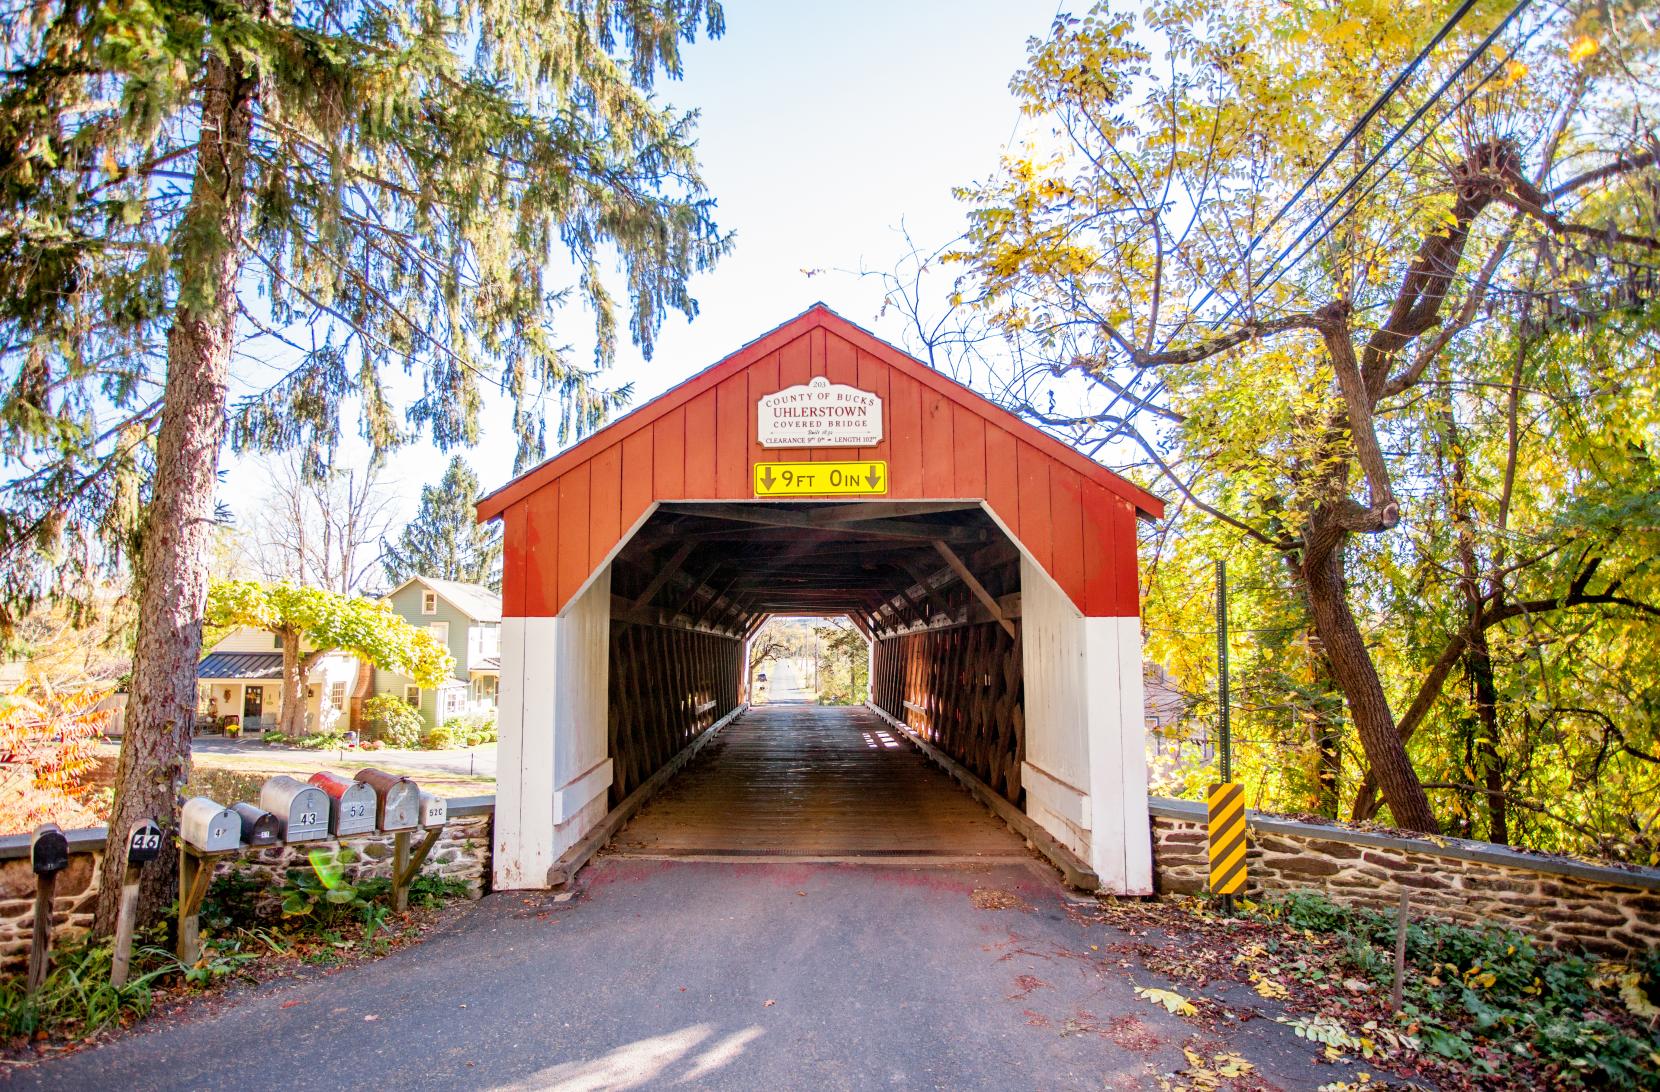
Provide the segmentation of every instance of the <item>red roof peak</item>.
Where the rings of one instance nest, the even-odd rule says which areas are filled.
[[[837,313],[825,303],[818,300],[801,313],[757,337],[723,359],[688,378],[482,498],[476,506],[480,520],[489,520],[577,465],[704,395],[735,375],[761,363],[805,335],[820,328],[850,344],[856,352],[868,355],[1028,444],[1079,473],[1102,484],[1147,517],[1162,517],[1163,501],[1030,424],[1014,414]],[[747,428],[745,446],[751,433]]]

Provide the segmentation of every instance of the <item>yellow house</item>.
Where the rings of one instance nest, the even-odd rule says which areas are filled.
[[[280,724],[283,654],[280,637],[269,631],[241,626],[214,645],[198,664],[198,715],[218,719],[230,717],[249,734],[274,729]],[[363,695],[358,691],[370,681],[371,670],[348,653],[336,652],[322,656],[305,679],[305,734],[345,730],[349,725],[352,700]]]

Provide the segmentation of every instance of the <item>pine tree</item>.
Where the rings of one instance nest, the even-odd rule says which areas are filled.
[[[382,562],[388,580],[395,586],[415,575],[484,585],[499,591],[501,581],[502,531],[499,522],[480,526],[473,506],[479,494],[479,481],[463,457],[454,455],[440,483],[423,487],[418,514],[405,528],[396,543],[385,544]]]
[[[597,380],[615,351],[619,309],[602,269],[620,267],[632,339],[647,356],[667,310],[696,314],[687,281],[726,251],[692,150],[692,122],[652,97],[654,76],[681,74],[680,44],[724,30],[717,0],[438,0],[420,4],[159,0],[143,4],[42,0],[6,32],[0,108],[0,349],[6,368],[0,404],[0,630],[41,597],[68,596],[95,571],[130,564],[137,578],[140,622],[110,829],[153,815],[170,823],[187,774],[220,449],[263,452],[298,448],[311,474],[327,468],[341,436],[343,403],[377,455],[424,432],[441,448],[474,442],[487,383],[511,400],[522,463],[543,451],[549,397],[560,436],[593,426],[617,401]],[[560,306],[576,298],[595,314],[597,351],[591,364],[571,360],[551,329]],[[140,918],[153,922],[172,896],[171,859],[145,871]],[[107,857],[96,928],[111,929],[122,861]],[[401,415],[394,367],[418,389]]]

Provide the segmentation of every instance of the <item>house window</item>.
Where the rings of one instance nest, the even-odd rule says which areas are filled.
[[[421,703],[420,690],[418,686],[410,685],[406,685],[404,689],[404,700],[411,706],[418,709]]]
[[[422,591],[421,609],[422,615],[431,615],[436,614],[437,606],[437,597],[436,592],[429,590]]]
[[[273,648],[280,650],[283,646],[283,641],[281,633],[273,634]]]
[[[435,622],[427,624],[427,629],[438,642],[448,648],[449,640],[449,622]]]
[[[330,689],[330,704],[337,710],[344,710],[346,697],[346,687],[343,681],[332,682]]]

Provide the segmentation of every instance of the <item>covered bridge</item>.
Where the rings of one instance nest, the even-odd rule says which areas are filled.
[[[564,877],[569,857],[606,830],[606,816],[699,738],[745,711],[748,642],[770,615],[847,616],[871,644],[872,711],[917,736],[1014,809],[1110,892],[1151,891],[1135,521],[1162,514],[1161,501],[819,304],[479,501],[479,518],[505,521],[494,882],[498,888],[541,888]],[[837,808],[858,808],[858,795],[841,798]]]

